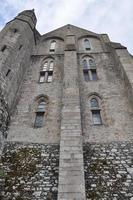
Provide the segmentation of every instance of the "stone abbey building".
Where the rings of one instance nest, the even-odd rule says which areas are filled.
[[[1,156],[0,165],[0,199],[5,200],[95,200],[133,200],[133,57],[128,53],[127,48],[123,46],[119,43],[111,42],[107,34],[99,34],[71,25],[67,25],[41,36],[36,29],[36,17],[33,10],[27,10],[22,12],[14,19],[7,23],[0,33],[0,151]]]

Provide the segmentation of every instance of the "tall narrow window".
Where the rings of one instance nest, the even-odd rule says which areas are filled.
[[[101,125],[102,123],[101,115],[99,106],[98,101],[96,98],[92,98],[90,101],[92,116],[94,126],[95,125]]]
[[[49,71],[53,71],[54,63],[52,60],[49,65]]]
[[[90,42],[88,39],[85,39],[84,42],[85,50],[90,50],[91,49]]]
[[[36,114],[35,122],[34,126],[37,128],[39,128],[43,126],[45,113],[46,111],[46,107],[45,109],[46,105],[45,101],[41,101],[38,106]]]
[[[89,61],[90,75],[90,80],[97,80],[97,76],[96,67],[94,59],[90,58]]]
[[[43,65],[43,69],[41,70],[46,71],[47,71],[48,66],[48,62],[45,62]]]
[[[40,71],[40,75],[39,82],[41,83],[45,82],[45,73],[41,73]]]
[[[84,61],[83,59],[83,69],[88,69],[88,66],[86,58]]]
[[[97,80],[97,76],[96,69],[92,69],[90,70],[91,74],[91,79],[89,80]]]
[[[84,79],[87,83],[90,79],[89,78],[89,71],[88,70],[84,70]]]
[[[90,68],[95,68],[95,64],[94,59],[90,58],[89,60],[89,64]]]
[[[97,80],[97,76],[96,67],[94,59],[87,56],[83,61],[83,68],[84,80],[87,81]]]
[[[83,62],[83,69],[84,79],[87,83],[90,79],[89,74],[88,64],[86,59],[84,59]]]
[[[55,50],[56,45],[56,41],[54,40],[52,41],[51,42],[50,47],[50,51],[54,52]]]
[[[47,61],[44,63],[40,72],[40,77],[39,81],[40,83],[47,82],[49,83],[52,82],[53,76],[54,62],[50,60],[51,61]]]

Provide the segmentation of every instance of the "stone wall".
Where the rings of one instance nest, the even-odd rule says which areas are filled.
[[[5,97],[8,103],[10,110],[13,110],[16,105],[17,99],[18,99],[20,94],[18,92],[21,86],[21,84],[24,78],[25,73],[28,68],[30,64],[30,57],[35,44],[33,31],[32,31],[27,23],[23,21],[19,21],[17,18],[6,25],[4,29],[0,32],[0,41],[1,41],[0,45],[0,49],[5,45],[6,47],[4,51],[0,50],[0,80],[1,86],[2,89]],[[8,70],[10,70],[9,74]]]
[[[34,56],[32,60],[31,66],[30,66],[24,81],[22,85],[20,101],[19,102],[14,113],[11,118],[11,123],[9,128],[9,132],[8,141],[23,141],[45,143],[58,143],[60,138],[60,133],[61,113],[62,85],[61,80],[62,82],[63,70],[63,57],[55,55],[53,55],[54,62],[53,81],[50,83],[39,83],[39,79],[41,66],[42,62],[48,56],[44,55],[45,56]],[[38,129],[34,128],[35,117],[36,109],[37,99],[41,95],[45,95],[48,99],[47,109],[47,113],[45,116],[45,122],[44,126]]]
[[[2,157],[0,165],[0,200],[32,200],[30,199],[38,200],[56,200],[57,198],[58,177],[59,159],[59,145],[53,144],[55,145],[35,144],[13,143],[6,143],[4,148]]]
[[[86,54],[79,54],[79,77],[80,81],[79,88],[80,86],[81,107],[82,123],[84,139],[85,142],[102,142],[121,141],[130,140],[133,136],[132,129],[133,131],[133,126],[132,119],[133,121],[132,108],[126,94],[126,88],[124,83],[121,79],[120,74],[117,73],[117,64],[113,61],[110,53],[93,53],[89,55],[92,55],[96,63],[97,72],[98,80],[85,82],[83,75],[82,56]],[[95,95],[99,97],[101,101],[101,105],[102,125],[98,126],[93,125],[92,115],[91,111],[89,107],[89,103],[91,95]]]
[[[86,191],[86,195],[88,200],[104,199],[123,200],[132,200],[133,198],[133,143],[131,142],[124,142],[120,143],[112,142],[113,143],[106,144],[102,144],[88,143],[84,144],[84,165],[85,177]]]

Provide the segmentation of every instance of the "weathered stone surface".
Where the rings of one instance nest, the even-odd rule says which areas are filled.
[[[21,199],[21,200],[30,199],[40,200],[44,199],[57,199],[58,185],[59,163],[59,146],[57,145],[32,144],[17,143],[6,143],[3,152],[2,158],[0,164],[0,194],[1,200],[8,200],[12,199],[16,200]]]
[[[132,182],[133,172],[131,155],[132,153],[132,145],[130,142],[133,138],[133,58],[121,44],[110,41],[108,35],[94,33],[69,24],[41,36],[35,28],[36,22],[36,17],[33,10],[29,10],[21,13],[6,25],[4,29],[0,32],[0,87],[2,94],[0,92],[0,149],[4,146],[4,138],[7,134],[8,117],[11,117],[6,145],[3,152],[2,160],[0,164],[0,188],[2,197],[5,200],[31,199],[40,200],[50,200],[57,199],[57,185],[58,187],[58,200],[85,200],[85,179],[86,179],[87,200],[96,198],[117,200],[122,199],[132,199]],[[92,80],[85,81],[83,70],[83,60],[87,55],[94,59],[97,76],[97,80]],[[35,128],[36,113],[41,97],[47,98],[44,122],[40,128]],[[52,82],[39,82],[41,73],[45,62],[51,60],[54,62]],[[92,96],[97,98],[102,121],[101,125],[94,125],[90,103]],[[89,147],[85,147],[85,178],[84,180],[83,142],[88,142]],[[86,50],[85,45],[85,39],[89,39],[90,48]],[[52,41],[56,42],[55,49],[51,51],[50,46]],[[60,166],[58,171],[59,153],[60,155]],[[90,74],[90,61],[88,68]],[[58,174],[59,176],[59,187],[58,184]]]
[[[109,144],[96,144],[86,143],[84,146],[84,167],[85,175],[86,193],[87,199],[95,200],[96,199],[113,199],[120,200],[118,199],[128,200],[132,198],[133,196],[133,158],[132,160],[133,154],[133,142],[127,142],[119,143],[113,142]]]

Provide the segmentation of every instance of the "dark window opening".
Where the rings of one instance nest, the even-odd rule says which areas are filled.
[[[95,69],[92,69],[90,70],[91,74],[91,80],[97,80],[97,74]]]
[[[19,47],[19,51],[21,49],[23,45],[20,45]]]
[[[2,52],[4,52],[7,47],[5,44],[1,49]]]
[[[6,78],[8,76],[11,71],[9,68],[6,74]]]
[[[90,79],[89,76],[89,71],[87,70],[85,70],[83,71],[84,75],[84,79],[87,83]]]
[[[40,76],[39,81],[41,83],[45,82],[45,78],[46,74],[44,71],[44,73],[40,72]]]
[[[38,106],[37,110],[36,115],[34,126],[35,128],[39,128],[43,126],[44,122],[45,113],[46,109],[46,102],[45,101],[41,101]]]
[[[94,125],[101,125],[102,124],[101,113],[100,115],[100,110],[92,110],[92,114],[93,122]]]
[[[19,31],[15,28],[16,29],[13,29],[14,34],[15,33]]]
[[[36,115],[35,121],[35,125],[33,125],[37,128],[39,128],[43,126],[44,120],[44,112],[37,112]]]

